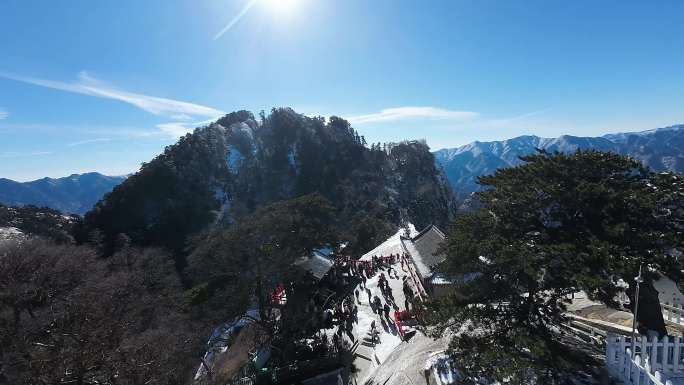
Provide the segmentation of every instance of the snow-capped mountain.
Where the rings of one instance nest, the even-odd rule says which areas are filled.
[[[47,207],[67,213],[82,214],[89,210],[101,198],[124,180],[125,176],[108,176],[93,172],[94,173],[76,174],[61,178],[44,178],[27,182],[19,182],[8,179],[0,178],[0,203],[11,206],[21,206],[32,205],[40,207]]]
[[[667,170],[684,173],[684,124],[640,132],[610,134],[599,137],[580,137],[565,135],[555,138],[545,138],[529,135],[501,141],[485,142],[474,142],[457,148],[445,149],[434,152],[436,162],[443,167],[448,179],[456,193],[462,198],[479,189],[477,182],[477,176],[492,174],[497,168],[513,166],[520,163],[519,157],[533,153],[539,148],[552,152],[570,152],[580,149],[594,149],[604,151],[611,151],[634,157],[655,170],[660,171]]]

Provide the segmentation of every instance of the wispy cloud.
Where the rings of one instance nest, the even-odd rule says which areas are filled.
[[[180,121],[158,124],[156,126],[160,131],[168,135],[173,137],[177,137],[182,136],[192,131],[196,127],[200,127],[208,125],[217,119],[207,119],[209,120],[188,122],[186,121]]]
[[[5,110],[1,108],[0,109],[0,120],[6,119],[9,115],[9,113]]]
[[[192,120],[205,119],[213,120],[225,114],[223,111],[198,104],[126,91],[112,86],[95,78],[85,71],[80,71],[77,82],[68,82],[51,80],[19,75],[12,73],[0,71],[0,77],[38,86],[96,97],[117,100],[131,105],[158,116],[164,116],[174,120],[182,121],[186,123],[174,122],[174,124],[183,125],[186,132],[190,131],[195,124]]]
[[[475,119],[480,115],[476,112],[466,111],[452,110],[428,106],[407,106],[403,107],[387,108],[375,113],[353,116],[347,119],[354,124],[377,123],[398,121],[407,120],[428,119],[437,120],[464,121]]]
[[[130,92],[118,89],[99,81],[84,71],[80,72],[79,77],[79,81],[73,83],[36,78],[0,71],[0,77],[30,84],[59,90],[92,96],[117,100],[124,102],[156,115],[168,116],[170,117],[182,114],[209,117],[221,116],[223,112],[219,110],[197,104],[165,98]]]
[[[213,38],[214,41],[220,38],[242,19],[249,11],[259,0],[249,0],[243,7],[237,15],[231,19],[227,25],[217,33],[215,35]]]
[[[111,140],[110,138],[93,138],[95,139],[91,139],[83,140],[67,144],[68,147],[73,147],[87,144],[112,141]]]
[[[32,123],[8,123],[0,122],[0,132],[9,133],[18,133],[28,131],[39,133],[51,134],[60,133],[71,133],[87,137],[107,137],[113,140],[126,139],[137,139],[148,138],[155,139],[167,136],[158,129],[147,127],[123,126],[99,126],[91,124],[83,125]]]
[[[51,151],[38,151],[20,152],[12,151],[10,152],[0,152],[0,158],[15,158],[22,157],[41,156],[53,154],[53,152]]]
[[[123,139],[130,139],[153,138],[165,135],[164,133],[159,130],[145,129],[140,129],[132,127],[104,127],[106,128],[89,129],[81,131],[82,133],[97,135],[108,135]]]
[[[529,121],[530,118],[541,116],[550,111],[549,108],[542,109],[513,116],[509,117],[494,119],[489,119],[485,122],[492,126],[509,126],[518,124],[522,122],[523,123]]]
[[[189,132],[189,128],[186,123],[182,122],[171,122],[167,123],[157,124],[156,127],[162,132],[169,135],[169,136],[178,137],[182,136]]]

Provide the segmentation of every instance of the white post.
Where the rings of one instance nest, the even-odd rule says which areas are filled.
[[[635,302],[633,310],[633,318],[631,334],[632,336],[632,351],[635,352],[635,342],[634,342],[637,319],[639,300],[640,283],[643,282],[642,275],[642,265],[640,265],[639,271],[639,275],[635,279],[636,285],[635,296]]]
[[[678,373],[680,361],[680,355],[681,337],[674,337],[674,341],[673,362],[673,371]]]
[[[606,340],[607,338],[606,351],[606,362],[609,372],[611,372],[611,368],[615,365],[615,358],[616,353],[615,350],[614,337],[612,334],[608,334]]]
[[[657,359],[657,351],[659,343],[658,338],[658,337],[654,335],[651,342],[652,342],[651,352],[650,357],[650,364],[649,366],[655,370],[657,367],[658,362]]]
[[[630,383],[638,385],[640,385],[640,372],[641,358],[639,355],[635,355],[631,364],[631,368]]]
[[[639,341],[640,339],[640,350],[639,354],[642,358],[643,357],[647,354],[648,342],[648,338],[645,334],[644,336],[640,336]],[[642,361],[643,363],[643,358]]]
[[[625,353],[622,357],[622,361],[621,365],[622,369],[622,376],[625,381],[628,381],[631,375],[631,352],[628,348]]]

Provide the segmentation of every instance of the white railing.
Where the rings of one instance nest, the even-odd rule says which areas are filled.
[[[605,330],[600,329],[589,324],[578,320],[570,319],[565,323],[560,324],[560,326],[563,330],[572,334],[583,340],[602,346],[604,345],[607,334]]]
[[[656,336],[649,339],[645,337],[637,337],[635,343],[635,355],[631,351],[631,337],[611,335],[607,336],[606,347],[606,364],[609,374],[615,379],[621,380],[624,384],[635,385],[669,385],[673,383],[666,378],[675,375],[680,376],[684,375],[684,338],[667,336],[659,340]]]
[[[649,363],[648,356],[642,361],[641,355],[636,355],[632,360],[630,349],[627,349],[624,356],[624,363],[622,366],[623,372],[618,374],[617,379],[621,380],[626,385],[673,385],[672,381],[665,379],[661,372],[659,371],[652,372]]]
[[[684,325],[684,309],[681,305],[677,305],[669,303],[660,303],[664,319],[675,324]]]

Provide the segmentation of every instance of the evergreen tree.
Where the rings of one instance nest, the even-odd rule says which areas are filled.
[[[432,305],[429,321],[437,323],[439,333],[445,328],[471,327],[453,339],[452,348],[456,354],[469,359],[459,361],[468,374],[499,378],[524,378],[530,374],[529,368],[545,369],[552,368],[562,370],[571,368],[575,357],[559,339],[556,326],[565,321],[567,297],[581,289],[594,299],[615,307],[620,278],[631,285],[628,292],[634,304],[635,277],[642,265],[645,280],[641,285],[637,319],[640,334],[652,329],[662,335],[666,333],[657,293],[652,282],[662,274],[680,282],[682,266],[674,254],[683,247],[684,181],[678,175],[652,173],[635,160],[615,154],[592,151],[579,151],[573,154],[550,154],[542,152],[521,159],[525,162],[517,167],[497,170],[495,174],[479,178],[486,190],[478,194],[481,210],[458,217],[443,248],[447,256],[446,269],[461,282],[455,294]]]
[[[296,259],[310,255],[316,247],[334,247],[336,240],[332,227],[334,210],[329,201],[316,194],[311,194],[294,199],[273,204],[260,209],[249,217],[239,221],[226,229],[219,230],[198,241],[199,245],[190,256],[187,274],[195,286],[195,290],[191,292],[191,302],[206,303],[211,308],[221,308],[214,301],[222,301],[225,293],[235,303],[244,307],[240,309],[230,308],[231,314],[224,314],[218,318],[230,318],[246,310],[247,303],[252,300],[263,313],[265,308],[266,292],[280,283],[286,282],[293,272],[293,264]],[[205,296],[203,301],[197,301],[194,296]]]

